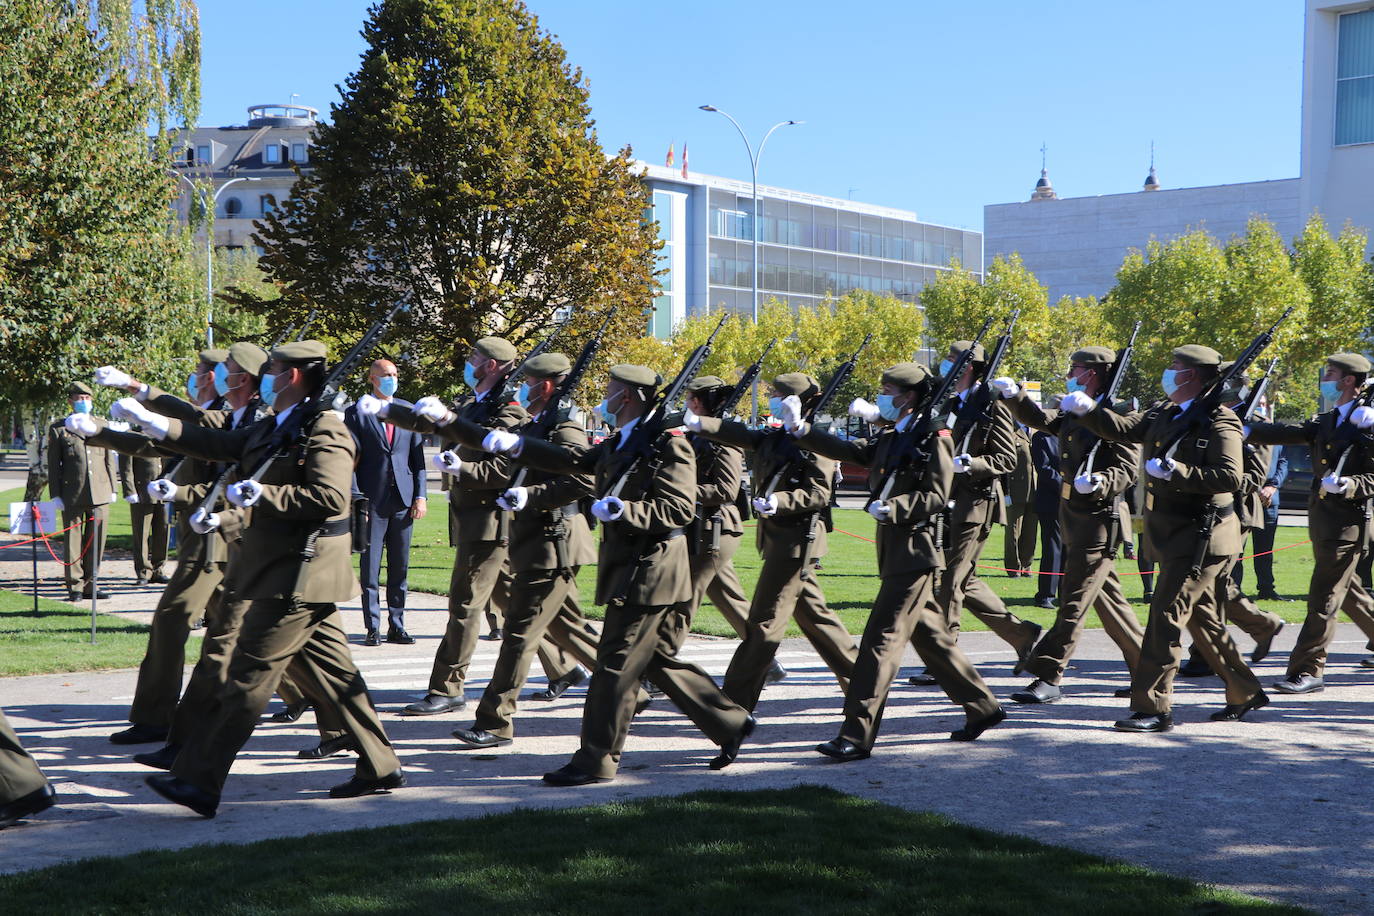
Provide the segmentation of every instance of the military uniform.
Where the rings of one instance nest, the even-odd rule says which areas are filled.
[[[122,494],[127,501],[131,496],[135,499],[130,505],[135,575],[138,579],[164,581],[162,574],[168,551],[168,517],[166,507],[149,496],[147,488],[149,483],[163,476],[164,460],[159,458],[141,458],[122,455],[117,458]]]
[[[702,416],[699,429],[701,436],[754,453],[752,476],[754,493],[765,498],[771,485],[778,505],[775,514],[758,516],[756,544],[763,561],[749,610],[746,633],[726,672],[723,689],[730,698],[752,712],[756,706],[790,619],[795,615],[799,627],[835,675],[843,691],[848,689],[858,651],[843,622],[826,604],[815,573],[815,563],[827,553],[826,523],[835,465],[833,459],[803,451],[791,436],[781,430],[752,430],[741,423]],[[812,379],[799,373],[789,373],[774,380],[775,389],[799,396],[819,390]]]
[[[114,498],[117,472],[115,457],[106,451],[91,451],[82,438],[68,431],[60,419],[50,426],[48,434],[48,480],[51,497],[62,499],[61,514],[65,563],[63,572],[69,598],[90,597],[100,561],[104,553],[108,507]],[[68,395],[91,394],[91,389],[78,382],[68,387]],[[103,421],[96,419],[97,425],[104,426]]]
[[[1231,571],[1240,561],[1239,551],[1228,571],[1219,582],[1221,590],[1220,602],[1224,620],[1234,624],[1258,643],[1267,645],[1284,625],[1279,615],[1260,609],[1242,590]],[[1242,488],[1236,492],[1236,507],[1243,538],[1265,527],[1264,506],[1259,492],[1265,484],[1273,455],[1274,447],[1246,442],[1243,446],[1244,474]]]
[[[52,806],[54,793],[46,778],[34,760],[24,749],[2,711],[0,711],[0,828],[8,827],[19,819]]]
[[[1013,432],[1015,446],[1015,468],[1004,480],[1004,502],[1006,509],[1006,521],[1004,529],[1004,567],[1016,574],[1028,575],[1035,552],[1037,520],[1032,503],[1035,487],[1035,475],[1032,461],[1030,437],[1020,425],[1014,425]]]

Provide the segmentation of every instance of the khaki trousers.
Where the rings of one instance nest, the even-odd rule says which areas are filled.
[[[1191,564],[1187,559],[1173,558],[1160,562],[1139,662],[1132,680],[1131,710],[1156,716],[1171,711],[1172,686],[1182,655],[1182,630],[1186,628],[1209,665],[1225,681],[1227,705],[1243,704],[1261,691],[1260,684],[1245,662],[1221,619],[1218,604],[1219,578],[1227,575],[1236,558],[1208,556],[1198,577],[1190,576]]]
[[[142,501],[130,506],[132,531],[134,567],[137,576],[146,577],[161,570],[167,558],[168,548],[168,524],[166,507],[163,503],[149,504]],[[146,500],[147,496],[141,496],[141,500]]]
[[[1312,542],[1315,565],[1309,586],[1307,614],[1290,657],[1287,673],[1289,677],[1306,674],[1322,678],[1326,664],[1328,649],[1335,633],[1338,611],[1345,611],[1370,639],[1374,641],[1374,601],[1359,579],[1356,569],[1368,546],[1358,542],[1324,540]]]
[[[839,736],[865,749],[871,749],[878,733],[887,696],[908,642],[913,642],[928,671],[954,702],[962,706],[970,720],[992,715],[1000,705],[972,664],[958,647],[933,599],[934,569],[883,576],[865,629],[844,704],[844,721]]]
[[[960,626],[960,612],[965,606],[995,633],[1019,652],[1023,651],[1039,631],[1034,623],[1021,620],[1008,611],[1000,597],[976,575],[976,567],[992,524],[977,524],[955,519],[945,551],[946,566],[936,593],[937,604],[944,612],[949,630],[957,637]]]
[[[141,662],[129,719],[132,723],[161,727],[171,727],[181,691],[186,660],[186,645],[193,623],[202,617],[222,619],[223,601],[222,586],[226,564],[218,561],[207,572],[200,559],[201,553],[198,540],[181,558],[154,611],[144,658]]]
[[[4,715],[0,711],[0,805],[6,805],[41,789],[47,784],[47,780],[34,760],[22,747],[16,734]]]
[[[78,593],[84,596],[91,591],[97,569],[105,548],[108,506],[103,505],[91,507],[62,509],[63,537],[64,561],[64,577],[67,591]]]
[[[1006,509],[1006,523],[1004,529],[1004,559],[1003,566],[1011,570],[1029,570],[1034,557],[1037,537],[1038,518],[1028,502],[1013,501]]]
[[[260,599],[252,601],[245,615],[225,683],[211,707],[182,748],[173,767],[172,774],[208,792],[219,794],[234,760],[254,730],[274,691],[282,674],[294,657],[301,654],[307,670],[343,717],[346,732],[358,746],[357,776],[375,779],[399,769],[399,762],[383,729],[363,679],[353,661],[337,607],[333,604],[301,604],[282,599]]]
[[[1231,575],[1226,575],[1220,583],[1223,620],[1234,624],[1249,636],[1257,641],[1268,638],[1278,631],[1283,625],[1282,619],[1276,614],[1262,610],[1242,590]]]
[[[609,605],[606,611],[597,659],[583,711],[580,747],[572,759],[573,767],[597,777],[610,778],[616,774],[633,715],[642,677],[647,677],[715,743],[719,745],[740,735],[749,712],[729,699],[705,671],[676,657],[677,646],[664,640],[664,622],[673,606]]]
[[[749,612],[745,635],[727,668],[723,688],[729,698],[751,712],[756,706],[770,668],[785,634],[787,623],[794,615],[801,630],[836,676],[842,691],[847,691],[857,655],[854,640],[836,614],[827,607],[810,562],[803,563],[802,557],[765,557]]]
[[[721,534],[718,552],[694,554],[690,559],[693,582],[693,602],[690,609],[689,624],[704,599],[708,599],[741,639],[746,638],[749,601],[732,562],[742,542],[742,535]]]
[[[1023,670],[1048,683],[1058,685],[1081,637],[1088,609],[1095,610],[1106,632],[1120,650],[1129,672],[1133,675],[1139,663],[1144,630],[1125,596],[1112,559],[1103,545],[1065,544],[1063,574],[1060,584],[1060,602],[1055,622],[1034,647]]]
[[[507,569],[507,548],[501,541],[461,541],[457,544],[449,591],[447,627],[436,653],[429,681],[429,693],[447,697],[461,697],[468,670],[487,612],[499,584],[504,584],[503,597],[509,591],[509,573]]]

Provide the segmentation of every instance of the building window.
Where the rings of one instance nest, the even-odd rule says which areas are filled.
[[[303,163],[307,162],[307,143],[291,143],[291,158],[294,163]]]
[[[1374,142],[1374,9],[1340,15],[1339,22],[1336,96],[1335,145],[1341,145]]]
[[[263,160],[264,164],[280,164],[282,160],[282,148],[280,144],[275,142],[270,142],[263,147]]]
[[[276,212],[276,203],[275,196],[271,194],[265,194],[260,196],[260,200],[261,212],[263,216],[269,216]]]
[[[225,201],[224,210],[226,218],[236,218],[241,216],[242,207],[242,203],[240,199],[236,197],[230,197]]]
[[[211,145],[198,145],[196,148],[196,160],[199,165],[208,165],[212,163]]]

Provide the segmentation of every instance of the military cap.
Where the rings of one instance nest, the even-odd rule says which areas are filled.
[[[525,364],[525,371],[526,375],[543,379],[554,377],[570,372],[572,365],[568,357],[561,353],[543,353],[528,360]]]
[[[786,395],[793,395],[803,398],[820,392],[820,385],[808,374],[800,372],[791,372],[782,374],[774,378],[772,383],[775,389]]]
[[[1109,348],[1100,346],[1088,346],[1076,350],[1070,357],[1070,363],[1077,363],[1089,366],[1098,365],[1108,365],[1116,361],[1116,353]]]
[[[257,345],[247,342],[238,342],[231,345],[228,351],[228,358],[233,360],[242,370],[254,376],[258,376],[261,372],[263,366],[268,360],[268,353]]]
[[[901,362],[884,371],[880,380],[884,383],[889,383],[906,388],[913,388],[917,387],[927,380],[930,374],[926,367],[916,362]]]
[[[1175,348],[1172,352],[1172,357],[1188,366],[1200,368],[1219,366],[1222,360],[1220,355],[1215,349],[1201,345],[1192,344]]]
[[[949,351],[951,356],[957,357],[961,355],[972,346],[973,348],[973,355],[972,360],[975,362],[984,362],[986,359],[985,351],[981,344],[975,344],[971,341],[965,340],[960,340],[951,344]]]
[[[517,351],[514,345],[502,338],[493,336],[479,338],[473,345],[473,350],[486,357],[501,362],[506,362],[516,359]]]
[[[72,381],[67,388],[67,393],[68,397],[73,397],[80,395],[93,396],[93,390],[81,381]]]
[[[1226,374],[1234,364],[1234,360],[1223,360],[1218,366],[1218,374]],[[1243,373],[1237,377],[1240,380],[1244,380],[1248,377]]]
[[[1371,361],[1360,353],[1344,352],[1331,355],[1326,359],[1326,363],[1345,373],[1354,374],[1369,374],[1371,370]]]
[[[609,371],[610,378],[628,385],[644,389],[655,389],[661,384],[662,380],[660,376],[651,369],[643,366],[631,364],[616,364],[611,367]]]
[[[695,393],[719,388],[728,387],[729,383],[719,377],[710,375],[701,375],[694,378],[686,387],[687,392]]]
[[[221,363],[229,356],[229,350],[221,348],[208,348],[200,351],[199,356],[199,360],[205,364],[214,365]]]
[[[283,344],[271,352],[271,360],[289,363],[301,363],[327,359],[327,350],[325,344],[317,340],[305,340]]]

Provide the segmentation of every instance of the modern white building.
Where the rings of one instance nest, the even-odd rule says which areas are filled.
[[[1044,172],[1029,201],[984,207],[985,266],[996,256],[1019,252],[1027,267],[1049,288],[1051,303],[1066,295],[1101,296],[1114,285],[1116,272],[1130,248],[1143,249],[1151,238],[1166,239],[1200,227],[1222,240],[1241,233],[1254,214],[1269,219],[1285,239],[1292,240],[1313,211],[1322,213],[1333,233],[1349,222],[1367,229],[1374,227],[1374,1],[1306,0],[1300,176],[1294,178],[1167,190],[1161,189],[1152,167],[1140,191],[1091,197],[1058,198]]]

